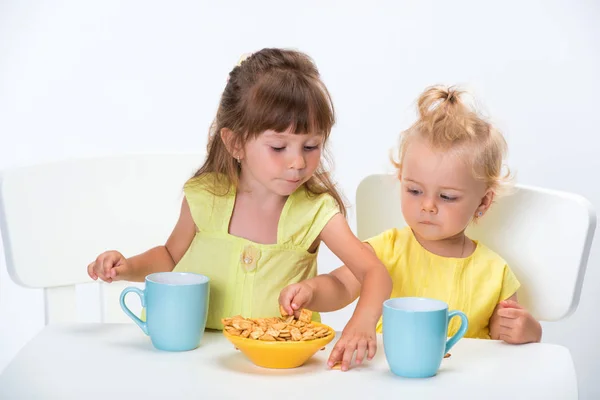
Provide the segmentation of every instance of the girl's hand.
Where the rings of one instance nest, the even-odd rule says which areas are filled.
[[[96,260],[88,265],[88,274],[92,279],[97,280],[99,277],[102,281],[110,283],[111,282],[126,279],[122,276],[128,271],[129,267],[127,260],[122,254],[117,251],[108,251],[99,255]]]
[[[363,361],[366,355],[369,361],[373,358],[377,349],[376,333],[375,329],[376,325],[372,320],[366,320],[353,316],[344,329],[341,337],[336,344],[330,355],[327,365],[331,368],[336,364],[341,362],[341,371],[347,371],[350,367],[351,363],[355,350],[356,352],[356,364],[360,365]]]
[[[292,284],[286,287],[280,292],[279,301],[280,306],[283,308],[288,315],[293,315],[298,319],[300,311],[303,308],[310,308],[306,306],[311,302],[313,295],[313,290],[311,286],[304,282],[299,282],[301,283]]]
[[[515,344],[521,344],[541,341],[542,329],[540,324],[528,311],[515,301],[511,300],[507,300],[499,303],[496,315],[498,326],[498,338],[508,343]]]

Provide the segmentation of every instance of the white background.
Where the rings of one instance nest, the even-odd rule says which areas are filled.
[[[518,182],[570,191],[584,195],[600,210],[599,158],[600,32],[600,3],[593,1],[508,1],[504,2],[458,1],[321,2],[313,1],[294,2],[228,1],[226,5],[215,2],[189,1],[58,0],[53,2],[8,0],[0,1],[0,169],[73,157],[167,151],[201,151],[228,73],[242,53],[273,46],[301,49],[314,58],[334,99],[338,120],[330,144],[336,163],[335,176],[351,203],[358,183],[366,174],[391,171],[387,153],[396,143],[398,135],[414,118],[414,101],[426,86],[438,83],[462,85],[475,93],[481,106],[506,135],[510,149],[510,165],[517,173]],[[600,301],[599,238],[595,238],[579,308],[569,320],[545,325],[544,341],[566,345],[571,351],[577,368],[581,399],[600,398],[600,358],[598,305]],[[0,370],[43,325],[42,292],[20,288],[10,281],[0,253]],[[320,272],[327,272],[339,264],[325,248],[320,257]],[[351,310],[324,316],[325,321],[340,329]]]

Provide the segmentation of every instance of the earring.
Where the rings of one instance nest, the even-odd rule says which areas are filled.
[[[239,165],[240,163],[241,165],[240,157],[238,156],[237,155],[236,159]]]
[[[482,211],[479,211],[477,214],[478,217],[482,217],[483,213]]]

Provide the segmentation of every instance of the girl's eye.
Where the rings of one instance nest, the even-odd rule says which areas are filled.
[[[304,149],[307,151],[311,151],[315,150],[319,148],[318,144],[317,146],[304,146]]]
[[[272,150],[276,152],[280,152],[284,150],[286,148],[284,147],[275,147],[271,146]]]
[[[451,202],[449,201],[454,201],[458,198],[456,197],[449,196],[447,195],[441,194],[440,196],[443,200]]]
[[[415,189],[407,189],[407,192],[413,195],[415,195],[415,196],[420,194],[420,191]]]

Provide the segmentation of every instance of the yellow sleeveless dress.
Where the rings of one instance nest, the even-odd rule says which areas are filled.
[[[197,231],[192,243],[178,264],[174,268],[174,272],[194,272],[210,277],[210,295],[207,328],[222,329],[221,318],[239,315],[249,318],[279,316],[279,293],[285,286],[316,276],[318,251],[312,253],[308,251],[328,221],[340,211],[335,199],[330,194],[310,195],[303,186],[289,196],[284,206],[278,223],[277,242],[273,244],[260,244],[229,234],[228,229],[235,201],[236,188],[231,184],[227,194],[218,196],[229,188],[216,180],[216,175],[208,174],[185,183],[184,191]],[[320,317],[315,312],[314,319],[318,321]]]

